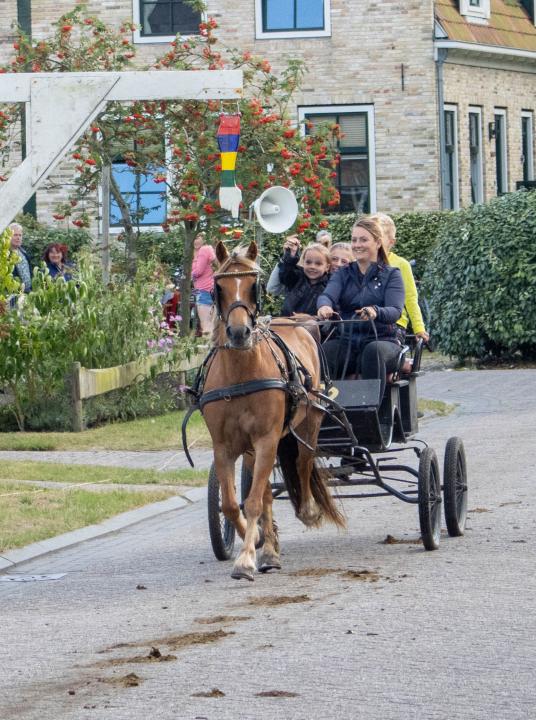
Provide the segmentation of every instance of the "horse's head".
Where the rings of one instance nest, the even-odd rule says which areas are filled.
[[[260,271],[255,262],[258,250],[256,243],[252,241],[246,250],[237,247],[230,255],[223,242],[219,242],[216,247],[216,257],[220,265],[214,276],[214,298],[218,319],[225,324],[225,331],[230,347],[237,349],[249,349],[252,344],[252,332],[256,325],[256,321],[260,308]]]

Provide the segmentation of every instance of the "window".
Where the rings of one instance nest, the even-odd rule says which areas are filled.
[[[500,195],[508,192],[508,172],[507,149],[506,111],[496,109],[494,117],[495,137],[496,173],[497,194]]]
[[[200,12],[193,10],[191,6],[183,0],[133,0],[133,16],[134,22],[141,27],[134,32],[134,42],[151,42],[168,41],[178,34],[185,35],[199,34],[199,24],[202,20]]]
[[[464,16],[466,20],[472,23],[482,24],[486,24],[490,17],[490,0],[460,0],[459,7],[460,14]]]
[[[337,149],[340,154],[340,162],[336,169],[337,175],[334,182],[340,194],[340,203],[337,208],[329,209],[333,211],[362,213],[374,212],[376,208],[376,187],[373,136],[374,138],[374,110],[372,106],[336,106],[306,107],[299,109],[299,121],[306,119],[313,125],[307,132],[314,132],[314,126],[324,122],[339,123],[343,137],[339,140]]]
[[[141,227],[160,225],[165,221],[167,214],[166,185],[155,181],[158,177],[165,174],[164,170],[145,175],[137,172],[123,161],[113,162],[112,171],[112,176],[119,188],[124,199],[129,207],[134,225]],[[110,227],[116,227],[121,225],[121,212],[112,194],[110,200]]]
[[[321,37],[330,35],[330,0],[255,0],[256,18],[256,39],[271,38]]]
[[[482,156],[482,127],[481,112],[480,108],[471,108],[469,114],[469,143],[470,165],[471,201],[474,204],[483,202],[483,179]]]
[[[522,113],[521,121],[522,123],[522,154],[523,176],[523,181],[534,180],[534,156],[533,125],[533,113],[527,111]]]
[[[454,106],[445,106],[444,113],[445,136],[444,141],[445,165],[445,197],[444,199],[445,209],[459,209],[458,170],[457,126],[457,108]]]

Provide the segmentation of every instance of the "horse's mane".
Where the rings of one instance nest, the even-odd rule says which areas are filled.
[[[247,246],[236,246],[231,252],[228,258],[220,265],[216,271],[218,273],[226,272],[232,264],[240,264],[244,265],[249,269],[261,272],[260,269],[255,260],[252,260],[246,256],[248,248]]]

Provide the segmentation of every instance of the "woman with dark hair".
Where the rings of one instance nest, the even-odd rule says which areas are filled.
[[[339,377],[346,369],[348,374],[360,373],[363,379],[379,378],[381,382],[381,397],[385,387],[386,373],[395,370],[400,350],[400,344],[397,338],[396,321],[400,318],[404,305],[404,287],[400,270],[390,266],[382,243],[383,235],[380,223],[377,219],[364,216],[353,225],[351,240],[355,261],[335,272],[332,276],[324,292],[318,299],[318,315],[322,320],[330,318],[336,309],[343,319],[358,319],[363,321],[346,327],[340,338],[326,342],[324,348],[332,376]]]
[[[62,277],[67,281],[72,279],[72,264],[67,261],[67,246],[59,243],[51,243],[46,248],[43,254],[42,258],[46,265],[49,274],[54,280],[58,277]]]

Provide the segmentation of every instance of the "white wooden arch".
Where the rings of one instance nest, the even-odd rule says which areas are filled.
[[[0,103],[26,103],[27,156],[19,166],[15,168],[8,180],[0,185],[0,233],[7,226],[70,150],[92,122],[104,109],[107,102],[118,101],[188,99],[206,100],[237,99],[241,98],[243,79],[241,70],[224,71],[148,71],[69,73],[17,73],[0,75]]]

